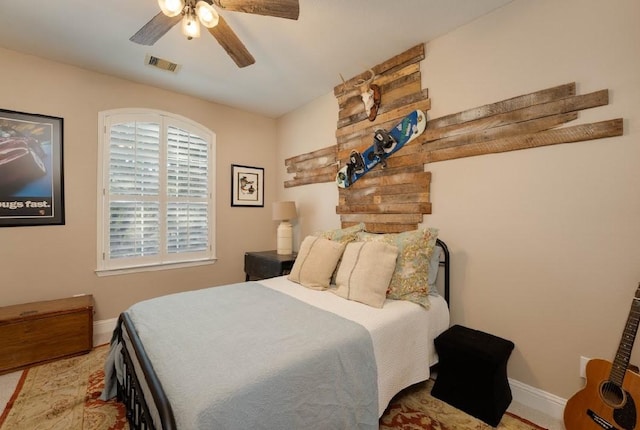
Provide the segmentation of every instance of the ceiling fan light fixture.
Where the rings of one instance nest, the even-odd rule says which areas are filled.
[[[208,28],[212,28],[216,26],[219,20],[219,16],[217,12],[210,4],[203,0],[201,0],[196,3],[195,11],[198,18],[203,25]]]
[[[185,6],[185,0],[158,0],[159,6],[164,14],[169,17],[174,17],[180,14],[183,10]]]
[[[193,9],[189,7],[189,9],[184,15],[182,21],[182,32],[189,40],[200,37],[200,25]]]

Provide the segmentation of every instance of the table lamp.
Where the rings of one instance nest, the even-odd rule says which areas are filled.
[[[281,221],[277,229],[277,254],[286,255],[292,254],[293,250],[293,233],[290,221],[297,217],[295,202],[291,201],[286,201],[282,202],[274,202],[272,209],[273,221]]]

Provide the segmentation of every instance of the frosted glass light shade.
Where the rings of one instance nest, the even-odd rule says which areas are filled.
[[[184,8],[185,4],[184,0],[158,0],[159,6],[164,14],[169,17],[174,17],[180,14]]]
[[[200,25],[195,15],[191,11],[185,14],[182,20],[182,33],[190,39],[200,37]]]
[[[197,17],[203,25],[208,28],[212,28],[216,26],[219,20],[219,16],[215,9],[205,1],[201,0],[197,2],[195,9]]]

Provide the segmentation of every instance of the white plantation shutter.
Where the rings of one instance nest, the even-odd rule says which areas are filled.
[[[207,165],[208,161],[208,145],[206,141],[198,136],[176,127],[168,126],[167,175],[167,188],[168,196],[167,219],[167,252],[172,253],[202,251],[207,249],[208,225],[207,197],[209,192],[209,181]]]
[[[205,128],[179,117],[157,113],[122,113],[111,111],[100,115],[104,135],[101,144],[102,163],[99,181],[102,191],[99,225],[100,234],[98,256],[99,270],[107,270],[214,259],[214,238],[213,188],[214,169],[213,134]]]
[[[114,259],[158,256],[160,252],[160,209],[159,202],[160,186],[159,182],[160,168],[160,123],[130,121],[130,122],[112,124],[109,131],[109,182],[108,186],[109,202],[109,258]]]

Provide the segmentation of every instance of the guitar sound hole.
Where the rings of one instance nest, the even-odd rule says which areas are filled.
[[[610,381],[606,381],[601,384],[600,391],[603,401],[608,405],[613,408],[618,408],[623,406],[626,400],[625,392],[617,385]]]

